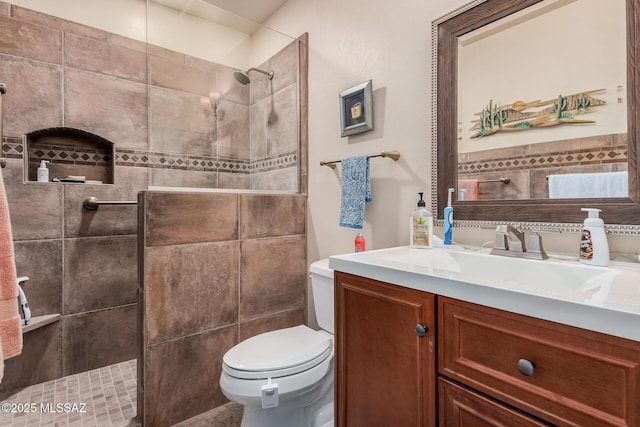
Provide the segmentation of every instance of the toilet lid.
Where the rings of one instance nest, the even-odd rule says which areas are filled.
[[[246,379],[274,378],[298,373],[316,366],[331,355],[333,345],[331,337],[325,334],[313,330],[305,326],[297,326],[261,334],[248,339],[235,346],[226,353],[223,358],[223,370],[228,374],[234,377]]]

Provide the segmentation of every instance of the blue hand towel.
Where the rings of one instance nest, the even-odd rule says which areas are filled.
[[[341,203],[340,226],[359,229],[363,229],[365,202],[369,202],[372,200],[369,174],[369,160],[367,156],[353,156],[341,160],[342,170],[342,186]]]

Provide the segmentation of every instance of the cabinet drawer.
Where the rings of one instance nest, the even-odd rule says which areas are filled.
[[[640,343],[542,320],[446,298],[438,298],[439,332],[439,372],[444,375],[554,424],[580,426],[640,426]]]
[[[494,400],[440,377],[439,381],[439,399],[440,403],[439,412],[440,420],[439,427],[466,427],[470,426],[479,427],[507,426],[512,427],[549,427],[551,424],[544,423],[518,411],[502,405]]]

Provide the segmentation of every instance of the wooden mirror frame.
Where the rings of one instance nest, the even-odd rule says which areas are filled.
[[[552,223],[559,228],[575,228],[575,224],[582,223],[585,215],[579,208],[592,207],[602,209],[601,215],[611,233],[616,229],[608,224],[625,225],[619,228],[625,233],[640,233],[640,160],[638,156],[640,145],[640,66],[637,62],[640,56],[640,0],[626,0],[627,76],[627,97],[629,197],[623,198],[490,200],[458,201],[453,202],[456,222],[460,225],[473,225],[474,221],[478,223],[501,223],[508,222],[529,223]],[[433,56],[432,117],[433,128],[432,135],[432,168],[438,172],[432,172],[432,207],[437,219],[442,219],[449,187],[457,187],[457,81],[458,37],[544,0],[477,0],[433,22],[432,26]]]

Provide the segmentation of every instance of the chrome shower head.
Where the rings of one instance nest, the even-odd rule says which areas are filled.
[[[244,85],[246,85],[250,83],[250,79],[247,72],[243,71],[234,71],[233,75],[236,80],[240,83]]]
[[[234,71],[233,75],[236,80],[237,81],[242,84],[245,85],[249,84],[251,81],[248,74],[251,71],[255,71],[259,72],[268,76],[270,81],[273,77],[275,72],[271,71],[267,72],[260,69],[255,68],[251,68],[246,71]]]

